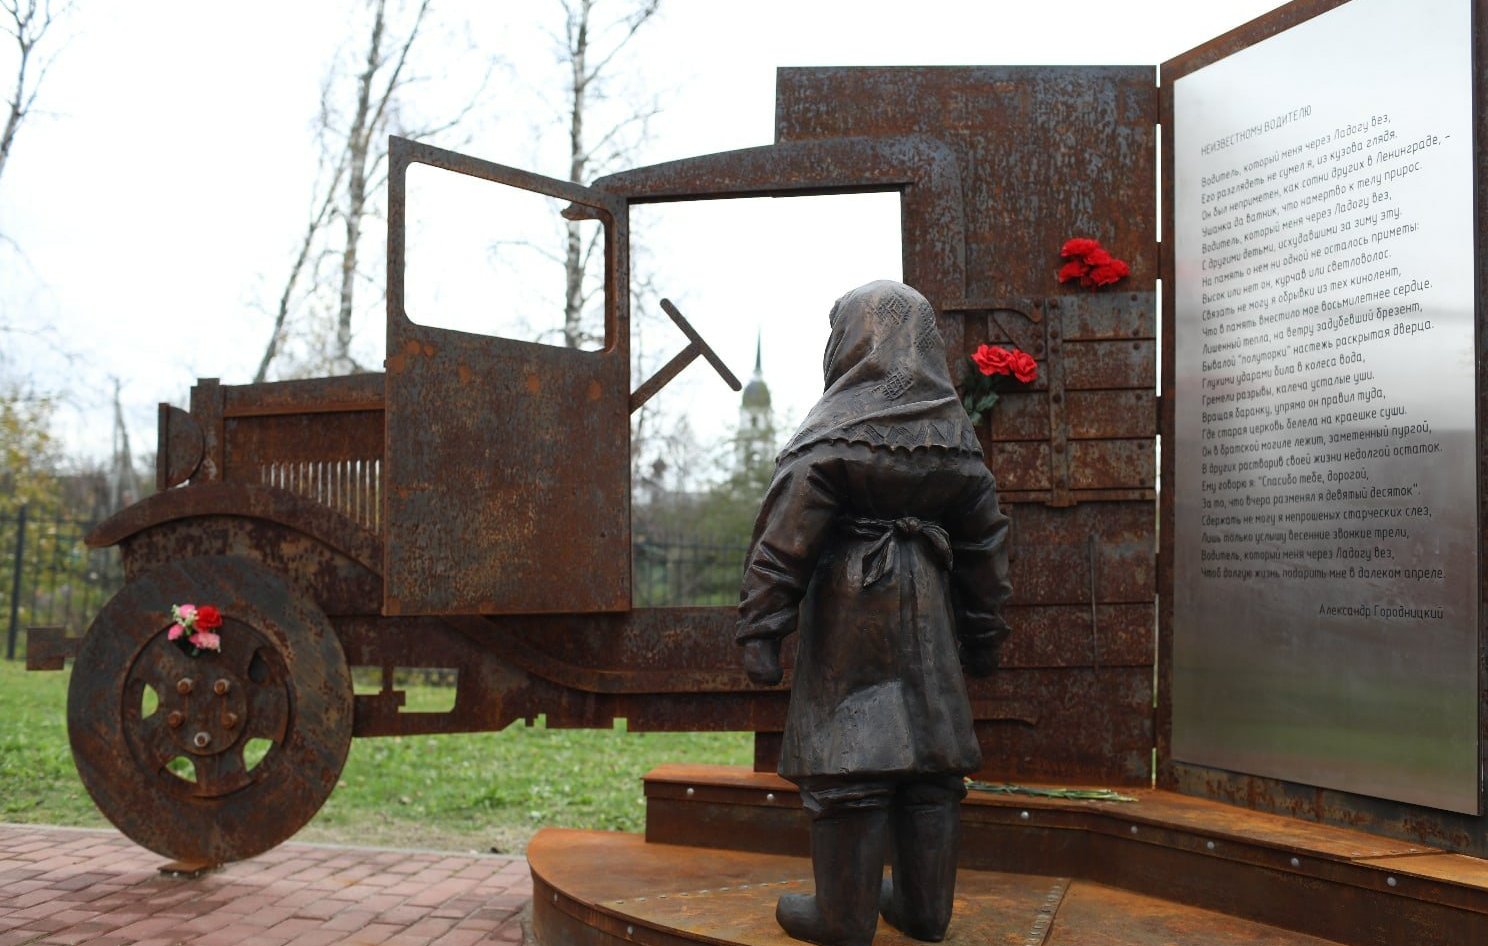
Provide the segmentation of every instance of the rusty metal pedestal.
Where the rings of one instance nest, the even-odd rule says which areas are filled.
[[[1315,944],[1463,944],[1488,942],[1488,862],[1358,832],[1257,813],[1165,792],[1141,791],[1135,804],[973,795],[963,807],[962,867],[948,943],[1140,946],[1181,943],[1311,946]],[[779,894],[811,889],[806,819],[791,786],[775,776],[726,767],[664,766],[647,775],[647,836],[551,829],[540,833],[528,848],[534,883],[533,931],[541,946],[611,946],[622,943],[792,944],[772,920]],[[881,922],[876,940],[881,946],[914,942]]]

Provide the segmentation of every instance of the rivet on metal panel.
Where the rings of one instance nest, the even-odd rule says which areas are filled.
[[[1301,863],[1300,859],[1294,856],[1290,858],[1290,865],[1294,868],[1300,867]]]
[[[1028,820],[1030,817],[1030,812],[1026,810],[1020,812],[1019,817],[1023,820]]]
[[[690,798],[695,795],[695,789],[691,787],[688,787],[685,792],[685,796]]]
[[[228,680],[224,679],[218,679],[213,686],[213,691],[218,695],[224,695],[228,693],[230,689],[230,684]]]
[[[1398,882],[1394,876],[1387,877],[1386,882],[1388,886],[1393,887],[1397,886]]]
[[[1130,833],[1134,835],[1138,834],[1140,829],[1135,825],[1130,826]]]
[[[1211,841],[1206,842],[1206,849],[1210,851],[1215,850],[1215,842],[1211,840]]]
[[[177,692],[183,695],[192,692],[193,682],[190,678],[181,678],[176,685]]]
[[[179,728],[184,722],[184,714],[179,711],[172,711],[167,718],[167,724],[172,728]]]
[[[766,802],[774,802],[776,797],[774,793],[770,792],[771,793],[766,793],[765,798]]]
[[[210,743],[211,739],[210,735],[204,731],[199,731],[193,738],[193,745],[199,749],[207,747]]]

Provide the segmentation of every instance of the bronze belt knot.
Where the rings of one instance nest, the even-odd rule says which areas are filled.
[[[948,532],[937,523],[913,517],[903,517],[891,520],[862,517],[851,517],[843,520],[843,530],[854,538],[873,541],[864,554],[862,587],[867,588],[884,578],[893,574],[898,556],[896,539],[901,538],[908,541],[920,541],[926,545],[933,557],[942,568],[949,570],[954,562]]]

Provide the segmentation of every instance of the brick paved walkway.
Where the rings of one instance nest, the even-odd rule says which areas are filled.
[[[526,859],[289,843],[251,859],[193,878],[162,875],[156,870],[165,860],[111,831],[0,824],[0,946],[233,946],[327,946],[331,944],[470,946],[477,943],[520,943],[523,937],[521,913],[531,898],[531,881]]]

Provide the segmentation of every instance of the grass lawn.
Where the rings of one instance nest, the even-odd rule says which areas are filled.
[[[750,765],[753,739],[746,733],[629,733],[618,727],[613,730],[554,730],[517,725],[498,733],[354,739],[340,784],[314,819],[294,839],[353,844],[522,853],[530,836],[542,826],[559,826],[638,831],[645,825],[641,775],[659,763],[671,761]],[[23,661],[0,661],[0,821],[108,827],[77,778],[64,728],[68,673],[25,673]],[[407,706],[410,710],[447,705],[447,691],[409,686]]]

